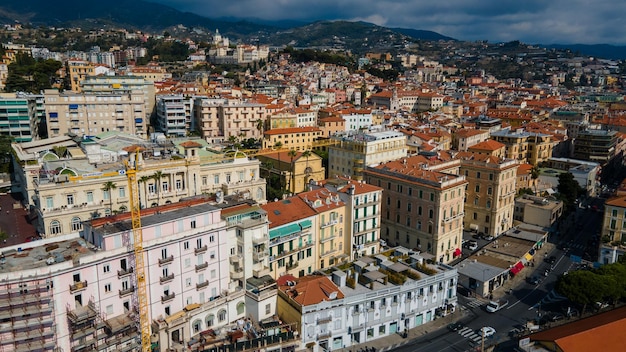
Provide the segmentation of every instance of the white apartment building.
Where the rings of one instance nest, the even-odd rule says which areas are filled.
[[[157,95],[156,112],[156,131],[161,132],[168,136],[182,137],[187,136],[192,129],[192,120],[194,104],[192,98],[187,98],[181,94],[174,95]]]
[[[135,91],[140,91],[144,94],[145,114],[145,118],[149,120],[150,116],[154,113],[155,105],[155,87],[153,82],[147,80],[141,76],[129,76],[125,75],[121,76],[97,75],[95,76],[86,76],[80,83],[80,89],[82,92],[96,94],[103,94],[117,92],[129,93]]]
[[[144,96],[144,92],[136,91],[124,93],[102,93],[94,94],[85,92],[81,93],[65,92],[61,93],[57,90],[44,90],[45,109],[47,132],[49,137],[55,137],[69,133],[87,137],[110,131],[118,131],[147,138],[147,126]]]
[[[374,256],[363,257],[353,262],[347,271],[328,271],[323,275],[315,275],[279,281],[279,316],[283,321],[296,323],[302,339],[300,347],[315,352],[339,350],[368,342],[426,324],[455,310],[456,302],[456,285],[458,278],[457,269],[443,264],[426,264],[423,257],[399,246],[388,256],[381,254]],[[302,299],[306,291],[306,302]]]
[[[407,153],[406,138],[401,132],[390,130],[386,130],[381,127],[373,127],[367,131],[352,132],[342,135],[337,135],[332,137],[338,144],[328,146],[329,160],[329,177],[340,176],[348,176],[359,179],[362,178],[363,172],[366,166],[406,157]]]
[[[208,98],[204,97],[194,99],[195,125],[203,138],[209,142],[213,143],[217,143],[225,141],[231,136],[245,139],[250,138],[261,139],[261,131],[257,128],[258,120],[266,121],[267,116],[266,108],[264,104],[254,103],[245,101],[238,99],[214,98]]]

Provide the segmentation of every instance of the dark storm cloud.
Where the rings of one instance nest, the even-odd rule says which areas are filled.
[[[614,0],[583,1],[579,0],[529,0],[525,1],[503,0],[499,1],[479,0],[423,0],[323,0],[306,2],[301,0],[232,0],[228,1],[206,0],[152,0],[181,10],[193,12],[211,18],[226,16],[272,20],[286,19],[307,21],[326,20],[361,20],[384,26],[430,30],[462,40],[477,40],[502,41],[519,40],[529,43],[599,43],[626,44],[626,2]]]

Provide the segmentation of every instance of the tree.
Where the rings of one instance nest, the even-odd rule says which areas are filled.
[[[294,149],[290,149],[288,153],[289,158],[290,156],[291,175],[290,186],[289,188],[292,194],[295,194],[295,168],[294,159],[297,155],[297,153]]]
[[[562,199],[567,207],[571,209],[573,207],[578,196],[584,193],[584,191],[575,179],[572,173],[567,172],[559,174],[558,179],[559,183],[557,188],[559,193],[560,198]]]
[[[259,118],[256,122],[256,127],[260,134],[261,138],[263,137],[264,125],[264,120]]]
[[[149,176],[145,175],[140,178],[139,178],[138,182],[144,184],[144,193],[145,197],[144,202],[144,207],[147,207],[148,205],[148,199],[147,182],[151,179],[153,179]]]
[[[536,165],[532,167],[530,171],[531,178],[533,181],[534,190],[534,194],[538,193],[537,192],[537,180],[540,174],[540,170],[539,169]]]
[[[12,149],[11,144],[13,141],[13,137],[4,135],[0,135],[0,173],[7,173],[11,171],[12,163],[11,164],[12,153]]]
[[[152,178],[156,181],[157,187],[156,186],[157,196],[157,203],[160,203],[160,195],[161,183],[161,179],[162,179],[168,176],[162,172],[161,170],[157,171],[152,175]]]
[[[113,213],[113,200],[112,191],[117,188],[116,184],[112,181],[107,181],[103,186],[102,190],[108,193],[110,202],[110,208],[111,216]]]
[[[602,300],[604,293],[603,294],[604,285],[601,278],[594,272],[590,270],[580,270],[572,272],[560,277],[555,287],[556,291],[560,294],[566,297],[573,302],[582,306],[583,307],[581,313],[583,313],[588,305]]]

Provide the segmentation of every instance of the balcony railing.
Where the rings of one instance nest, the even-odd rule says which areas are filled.
[[[338,249],[336,248],[332,249],[329,249],[324,251],[320,253],[320,257],[325,257],[330,255],[338,251]]]
[[[160,277],[160,282],[161,284],[167,282],[168,282],[174,279],[174,275],[173,273],[169,274],[170,275]]]
[[[161,265],[162,265],[170,263],[174,260],[174,256],[172,255],[169,256],[165,258],[160,258],[158,261],[160,266]]]
[[[268,240],[268,236],[266,235],[262,235],[264,236],[257,237],[253,237],[252,240],[253,244],[257,245],[259,244],[263,244],[267,242]]]
[[[135,288],[136,287],[132,286],[127,289],[120,289],[119,292],[119,297],[121,298],[128,295],[132,294],[134,292]]]
[[[208,267],[208,262],[204,262],[204,263],[196,265],[195,267],[195,271],[197,272],[205,269]]]
[[[232,271],[231,272],[231,278],[234,279],[242,279],[244,275],[243,276],[244,272],[243,268],[237,268]]]
[[[332,316],[326,316],[328,317],[318,318],[317,323],[320,324],[331,322],[333,320]]]
[[[132,274],[134,270],[132,267],[129,268],[125,270],[123,268],[122,270],[118,270],[117,275],[118,273],[118,278],[121,278]]]
[[[302,246],[298,247],[295,247],[291,250],[284,250],[273,256],[270,256],[270,261],[273,261],[297,252],[311,247],[313,246],[313,242],[303,242]]]
[[[239,255],[233,255],[228,259],[230,259],[230,263],[232,264],[236,263],[240,263],[242,259],[243,258]]]
[[[173,300],[175,297],[175,293],[169,293],[171,294],[163,295],[161,298],[162,303],[164,303]]]
[[[328,235],[323,238],[320,239],[320,243],[324,243],[337,237],[335,233]]]
[[[196,284],[196,289],[200,289],[205,287],[208,286],[209,282],[210,281],[206,280],[204,282]]]
[[[269,254],[267,250],[263,250],[259,251],[253,251],[253,260],[258,261],[259,261],[268,256]]]
[[[79,282],[75,282],[74,284],[70,285],[70,292],[73,293],[87,288],[88,284],[87,281],[81,281]]]
[[[334,219],[320,225],[320,228],[325,228],[330,226],[335,225],[339,222],[338,221],[337,219]]]
[[[296,262],[289,262],[286,264],[286,268],[287,270],[297,267],[299,263],[297,262],[299,261],[294,261]]]
[[[206,252],[208,248],[207,245],[205,245],[199,248],[195,248],[194,251],[194,252],[196,255],[202,253]]]

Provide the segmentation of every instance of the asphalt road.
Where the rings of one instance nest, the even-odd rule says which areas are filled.
[[[498,350],[507,351],[517,344],[516,340],[512,340],[508,333],[514,328],[523,325],[528,321],[540,317],[550,311],[561,313],[564,306],[568,306],[567,301],[557,295],[553,290],[558,277],[564,273],[575,269],[579,265],[571,260],[571,254],[582,257],[586,251],[590,256],[597,252],[597,243],[593,241],[600,228],[603,213],[590,209],[578,209],[576,215],[572,217],[572,222],[561,227],[566,230],[548,240],[552,243],[559,245],[547,255],[556,257],[556,262],[552,265],[543,261],[535,263],[534,274],[525,275],[537,275],[541,278],[537,286],[525,281],[515,287],[511,293],[502,298],[509,300],[509,305],[496,313],[489,313],[484,310],[484,302],[474,298],[459,297],[460,308],[468,310],[469,315],[460,321],[465,327],[457,331],[450,331],[444,328],[413,340],[393,350],[399,352],[425,351],[432,352],[449,352],[472,351],[480,350],[481,342],[481,337],[476,331],[482,327],[487,326],[495,328],[496,332],[493,336],[485,339],[485,346],[498,345]],[[592,199],[591,204],[602,205],[602,200]],[[544,275],[546,269],[551,269],[548,274]]]

